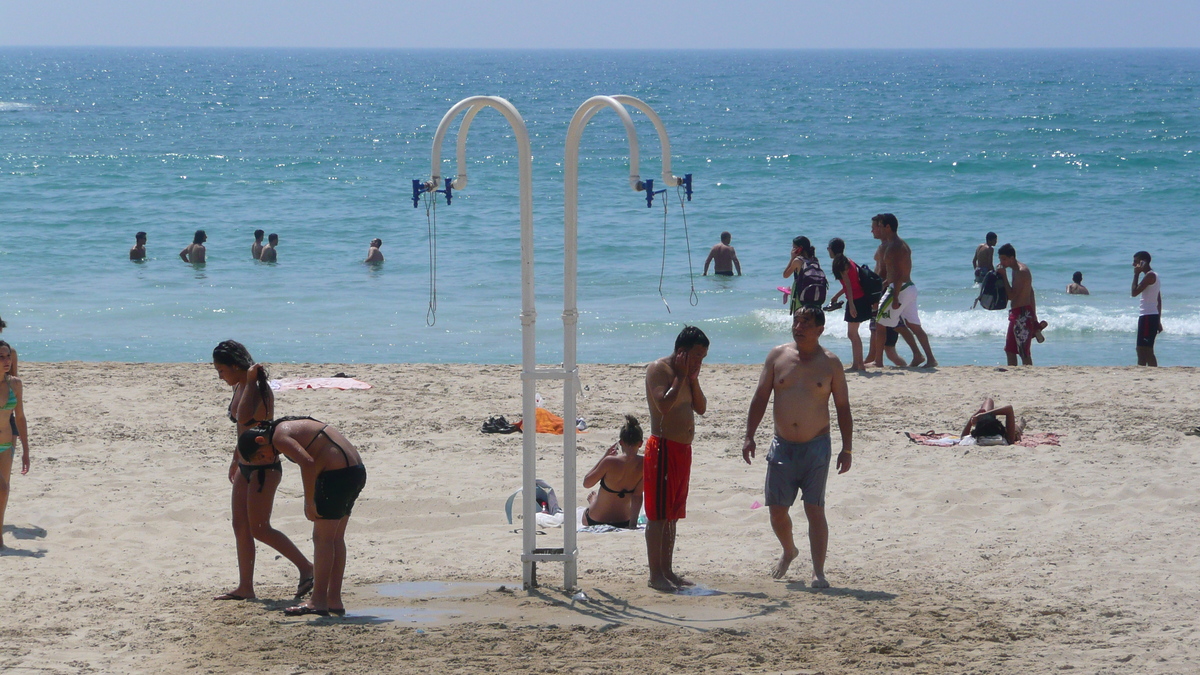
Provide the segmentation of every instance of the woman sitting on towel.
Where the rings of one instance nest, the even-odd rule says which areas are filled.
[[[978,409],[968,420],[962,432],[961,437],[973,436],[978,445],[1009,445],[1014,444],[1020,440],[1025,426],[1024,418],[1018,420],[1011,405],[996,408],[993,398],[985,399]],[[1004,416],[1006,421],[1002,422],[997,417]]]
[[[605,525],[636,530],[643,500],[643,457],[637,453],[643,443],[643,432],[637,419],[631,415],[625,415],[626,422],[620,431],[619,441],[611,446],[593,469],[588,472],[583,480],[583,486],[587,489],[599,484],[601,490],[588,494],[589,507],[584,511],[583,521],[586,526]]]
[[[217,596],[213,600],[244,600],[254,598],[255,539],[275,549],[296,566],[300,576],[295,598],[300,599],[313,588],[314,576],[313,565],[285,534],[273,528],[270,523],[274,496],[282,478],[282,466],[276,457],[241,461],[235,451],[228,471],[232,489],[232,523],[235,536],[240,581],[235,589]],[[258,422],[272,419],[274,412],[274,399],[266,369],[256,364],[244,345],[231,339],[219,344],[213,351],[213,363],[220,379],[233,388],[233,396],[227,411],[230,421],[234,422],[239,436]]]

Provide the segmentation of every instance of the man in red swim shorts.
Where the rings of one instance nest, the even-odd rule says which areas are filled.
[[[1019,355],[1022,365],[1033,365],[1031,350],[1032,343],[1039,331],[1046,327],[1045,322],[1039,322],[1036,315],[1036,302],[1032,282],[1032,274],[1027,265],[1017,260],[1015,249],[1009,242],[998,248],[999,266],[998,272],[1001,282],[1006,288],[1010,302],[1009,321],[1004,350],[1007,358],[1007,365],[1017,366]],[[1012,280],[1008,279],[1008,270],[1012,270]]]
[[[673,354],[648,364],[646,376],[646,389],[651,425],[651,435],[646,444],[644,467],[644,500],[648,521],[646,536],[650,575],[649,586],[657,590],[671,592],[694,583],[675,574],[672,567],[677,521],[684,518],[691,464],[691,446],[695,433],[694,414],[705,414],[707,403],[698,379],[703,360],[708,352],[709,340],[699,328],[686,326],[677,337]]]

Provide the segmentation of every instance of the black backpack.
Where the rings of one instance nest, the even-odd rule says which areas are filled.
[[[879,303],[882,297],[884,284],[883,279],[868,266],[863,263],[857,266],[858,272],[859,285],[871,305]]]
[[[972,306],[973,309],[977,304],[988,310],[1004,310],[1008,303],[1007,291],[994,270],[990,270],[983,276],[979,294]]]
[[[828,286],[828,282],[817,261],[812,259],[806,259],[801,271],[796,273],[791,302],[792,314],[800,305],[814,305],[819,307],[825,302]]]

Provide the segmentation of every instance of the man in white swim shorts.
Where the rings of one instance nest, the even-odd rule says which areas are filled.
[[[912,258],[911,250],[905,241],[897,236],[898,220],[892,213],[883,213],[875,216],[871,222],[872,237],[880,240],[880,275],[884,280],[885,294],[881,301],[877,319],[877,326],[873,341],[878,340],[881,346],[886,338],[887,328],[893,328],[902,335],[910,331],[924,351],[914,349],[914,357],[909,366],[935,367],[937,363],[930,347],[928,337],[920,325],[917,303],[917,289],[911,280]],[[901,326],[902,318],[905,326]]]

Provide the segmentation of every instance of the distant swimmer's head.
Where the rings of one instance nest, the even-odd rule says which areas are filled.
[[[144,245],[147,240],[147,232],[141,231],[136,233],[135,237],[135,241],[140,245]]]
[[[374,238],[376,239],[371,240],[370,245],[371,247],[378,248],[382,246],[382,240],[378,238]]]
[[[2,332],[4,328],[8,327],[7,326],[6,322],[4,322],[1,317],[0,320],[0,332]]]
[[[625,446],[633,448],[640,448],[643,442],[643,431],[637,419],[633,415],[625,414],[625,424],[621,427],[619,439],[621,443]]]
[[[279,238],[276,233],[271,233],[268,237],[268,243],[272,246],[278,245]]]
[[[1073,283],[1077,284],[1081,284],[1083,279],[1082,271],[1075,271],[1072,276]]]
[[[207,240],[207,236],[204,230],[198,230],[194,233],[193,244],[203,244]]]
[[[709,340],[702,330],[694,326],[685,326],[678,335],[675,344],[675,353],[683,351],[697,355],[701,360],[706,356],[710,344]]]
[[[256,229],[254,232],[254,237],[256,242],[261,242],[265,236],[265,231],[261,229]]]
[[[997,234],[993,232],[988,232],[985,237],[986,243],[990,246],[995,246],[998,240]]]
[[[725,231],[720,234],[720,239],[723,244],[729,245],[731,241],[731,232]]]
[[[970,435],[977,439],[981,437],[996,436],[1004,436],[1006,431],[1005,426],[994,414],[985,414],[978,417]]]
[[[248,429],[239,436],[237,447],[239,455],[247,462],[252,462],[264,447],[271,445],[273,433],[273,426],[269,423],[262,423]]]

